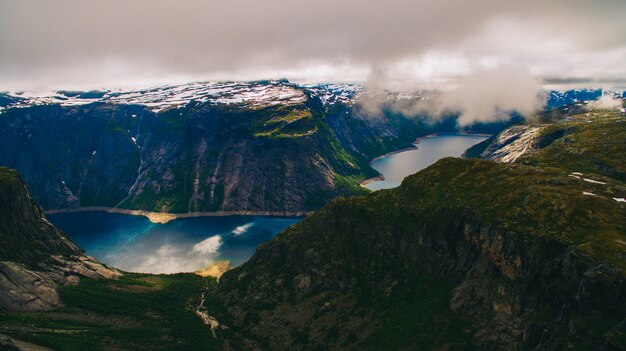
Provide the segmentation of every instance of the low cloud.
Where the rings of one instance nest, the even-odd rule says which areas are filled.
[[[446,116],[459,115],[458,124],[462,126],[480,122],[490,122],[509,119],[512,112],[516,112],[527,118],[542,108],[545,104],[545,99],[541,93],[543,88],[541,81],[523,69],[509,66],[501,66],[490,69],[481,69],[458,79],[458,83],[449,87],[445,90],[439,91],[425,90],[419,91],[414,95],[421,96],[418,100],[386,95],[380,87],[382,84],[379,76],[373,85],[373,90],[368,84],[366,93],[361,96],[357,102],[358,110],[373,118],[382,115],[384,108],[408,116],[421,116],[436,120]]]
[[[510,119],[510,112],[517,112],[525,116],[529,116],[541,109],[545,102],[540,96],[542,86],[540,81],[521,69],[509,67],[502,67],[494,69],[478,71],[461,80],[457,88],[450,92],[443,94],[441,103],[444,111],[459,112],[460,116],[458,122],[461,126],[479,122],[489,122]]]

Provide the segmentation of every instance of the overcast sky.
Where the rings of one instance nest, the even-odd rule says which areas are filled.
[[[300,82],[333,81],[366,82],[371,85],[389,88],[438,88],[456,84],[465,77],[502,67],[527,74],[550,86],[593,86],[623,88],[626,84],[626,0],[386,0],[382,1],[346,0],[224,0],[220,1],[198,0],[104,0],[100,1],[72,0],[39,1],[33,0],[0,0],[0,90],[24,90],[134,87],[204,80],[243,80],[285,78]]]

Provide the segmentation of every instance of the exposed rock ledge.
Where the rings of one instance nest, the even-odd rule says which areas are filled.
[[[107,267],[88,256],[81,255],[67,258],[59,256],[52,256],[50,262],[42,265],[38,270],[21,263],[6,261],[0,261],[0,309],[11,311],[24,311],[47,310],[63,305],[57,290],[59,286],[68,285],[77,285],[81,277],[98,278],[113,278],[123,275],[120,271]]]

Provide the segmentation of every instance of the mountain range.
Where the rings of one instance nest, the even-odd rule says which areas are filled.
[[[68,210],[90,207],[181,213],[196,212],[280,214],[300,214],[318,209],[333,197],[367,192],[358,183],[377,174],[369,165],[371,158],[410,146],[415,138],[437,132],[459,131],[454,114],[435,121],[425,116],[406,116],[389,107],[397,102],[417,101],[428,97],[428,93],[412,94],[387,92],[383,94],[380,110],[373,112],[358,103],[369,94],[363,86],[352,84],[297,85],[284,80],[275,81],[195,83],[132,91],[59,91],[48,94],[8,93],[0,94],[0,137],[5,141],[0,146],[0,165],[18,170],[29,184],[34,197],[45,210]],[[597,98],[597,91],[573,91],[560,95],[553,92],[548,97],[548,106],[558,106],[579,99]],[[507,126],[510,122],[469,125],[462,130],[494,134]]]

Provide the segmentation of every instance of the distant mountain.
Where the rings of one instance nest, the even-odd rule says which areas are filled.
[[[587,101],[597,100],[601,97],[603,93],[603,89],[581,89],[583,90],[578,90],[556,91],[554,90],[546,92],[546,109],[550,110],[575,103],[581,103]]]
[[[81,277],[100,278],[111,278],[119,275],[120,273],[103,265],[86,255],[61,232],[51,225],[46,219],[41,209],[32,199],[22,179],[15,171],[0,166],[0,311],[29,310],[37,310],[48,309],[59,306],[61,302],[57,290],[59,285],[76,285]]]
[[[234,349],[308,350],[455,349],[540,350],[585,349],[608,350],[623,349],[626,332],[625,280],[626,276],[626,185],[624,155],[626,151],[626,120],[617,112],[587,112],[556,123],[532,123],[507,129],[494,139],[491,149],[482,155],[500,162],[446,158],[405,180],[400,188],[337,200],[263,244],[248,262],[224,274],[204,305],[218,323],[218,336]]]

